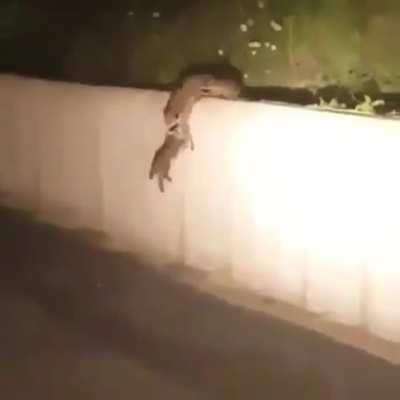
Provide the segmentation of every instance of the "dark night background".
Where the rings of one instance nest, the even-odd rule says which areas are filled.
[[[90,32],[95,39],[93,47],[105,45],[108,39],[120,29],[129,11],[134,9],[136,14],[146,16],[154,10],[162,10],[164,18],[170,18],[184,8],[199,1],[177,0],[164,1],[156,0],[97,0],[73,0],[69,1],[35,0],[26,1],[20,0],[3,0],[0,6],[0,31],[1,49],[0,68],[2,72],[11,72],[53,79],[77,80],[66,71],[65,64],[66,56],[79,39],[82,32]],[[122,85],[129,84],[129,79],[126,75],[121,77],[117,68],[107,73],[103,73],[100,77],[94,69],[90,71],[91,78],[82,79],[90,83]],[[140,35],[124,39],[131,41],[140,40]],[[119,70],[124,70],[123,64]],[[122,64],[124,58],[120,58]]]
[[[4,71],[95,84],[120,85],[124,86],[168,84],[175,81],[182,70],[193,65],[226,63],[240,70],[246,78],[246,86],[255,87],[320,88],[330,86],[338,86],[356,92],[375,94],[400,92],[400,57],[394,40],[400,33],[400,2],[392,0],[306,0],[262,1],[250,0],[213,1],[185,0],[154,1],[133,0],[97,1],[3,0],[0,6],[0,69]],[[268,46],[254,52],[248,45],[255,41]],[[281,31],[271,29],[270,22],[279,23]],[[160,12],[160,18],[152,18],[152,12]],[[247,23],[245,33],[238,28]]]

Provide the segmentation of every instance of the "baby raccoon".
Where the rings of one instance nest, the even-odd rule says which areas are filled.
[[[157,175],[158,181],[158,185],[161,192],[164,192],[164,180],[173,181],[169,174],[172,160],[176,158],[181,149],[185,148],[186,146],[185,140],[179,138],[172,134],[167,134],[163,143],[161,147],[155,152],[151,165],[149,176],[150,179],[153,179],[154,175]]]
[[[163,111],[164,115],[164,119],[168,131],[164,143],[156,152],[153,158],[149,176],[151,180],[154,175],[158,175],[158,184],[162,193],[164,190],[164,179],[171,181],[169,174],[172,160],[177,157],[180,150],[186,148],[190,144],[191,150],[194,150],[194,143],[190,129],[189,120],[194,104],[202,98],[207,97],[213,97],[227,99],[238,99],[241,89],[241,83],[232,79],[220,79],[208,74],[192,75],[185,79],[181,86],[172,92]]]

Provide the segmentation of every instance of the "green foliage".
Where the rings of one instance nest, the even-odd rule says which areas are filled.
[[[400,33],[400,1],[385,0],[378,2],[371,0],[225,0],[126,0],[126,10],[109,5],[106,12],[104,8],[94,9],[90,17],[82,19],[81,26],[69,37],[68,50],[73,53],[85,36],[91,36],[96,55],[91,64],[81,68],[87,70],[122,71],[125,80],[150,84],[163,84],[173,82],[184,68],[197,64],[229,63],[242,71],[248,86],[267,86],[306,87],[313,89],[326,85],[344,86],[354,91],[370,94],[370,83],[374,83],[373,92],[383,90],[400,91],[400,53],[395,39]],[[45,43],[49,49],[53,31],[56,42],[66,31],[53,14],[45,14],[31,3],[14,0],[0,5],[0,37],[9,37],[16,33],[21,37],[36,37],[35,46],[28,47],[23,56],[33,59],[38,44],[43,46],[43,53],[48,54]],[[82,63],[89,63],[91,58],[82,56]],[[110,66],[100,65],[105,59]],[[60,0],[65,6],[67,0]],[[154,18],[154,12],[161,13]]]
[[[323,110],[337,111],[353,113],[361,114],[366,115],[376,115],[377,111],[376,112],[377,107],[385,105],[385,101],[381,99],[373,100],[368,95],[364,95],[364,99],[357,104],[354,108],[347,108],[345,104],[339,102],[336,98],[332,98],[329,102],[325,101],[323,98],[319,98],[319,104],[312,107],[314,107]]]
[[[363,114],[367,114],[372,115],[376,114],[376,107],[385,105],[385,101],[380,99],[373,101],[370,96],[364,95],[364,101],[363,101],[356,105],[355,110],[357,112]]]
[[[326,102],[323,98],[319,98],[319,103],[318,108],[322,109],[331,110],[346,109],[346,104],[342,103],[339,103],[337,99],[336,98],[332,98],[329,102]]]

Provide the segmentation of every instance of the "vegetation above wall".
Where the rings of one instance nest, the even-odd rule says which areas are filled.
[[[400,92],[400,56],[395,39],[400,33],[400,3],[392,0],[348,0],[267,0],[194,1],[182,0],[160,1],[118,0],[112,3],[104,1],[69,2],[61,0],[56,8],[51,1],[24,2],[12,0],[0,7],[0,35],[5,56],[2,62],[3,68],[95,84],[138,85],[167,85],[174,82],[182,70],[190,66],[228,64],[240,70],[248,87],[268,87],[305,88],[315,91],[324,87],[339,87],[376,97],[380,92]]]

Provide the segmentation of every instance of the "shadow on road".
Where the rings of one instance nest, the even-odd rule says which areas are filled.
[[[79,232],[72,232],[33,222],[30,216],[0,209],[0,308],[3,326],[0,333],[0,385],[4,399],[155,399],[308,399],[364,399],[398,399],[400,395],[399,368],[354,349],[336,343],[322,336],[273,318],[234,306],[175,281],[171,274],[154,269],[129,255],[106,251],[80,237]]]

